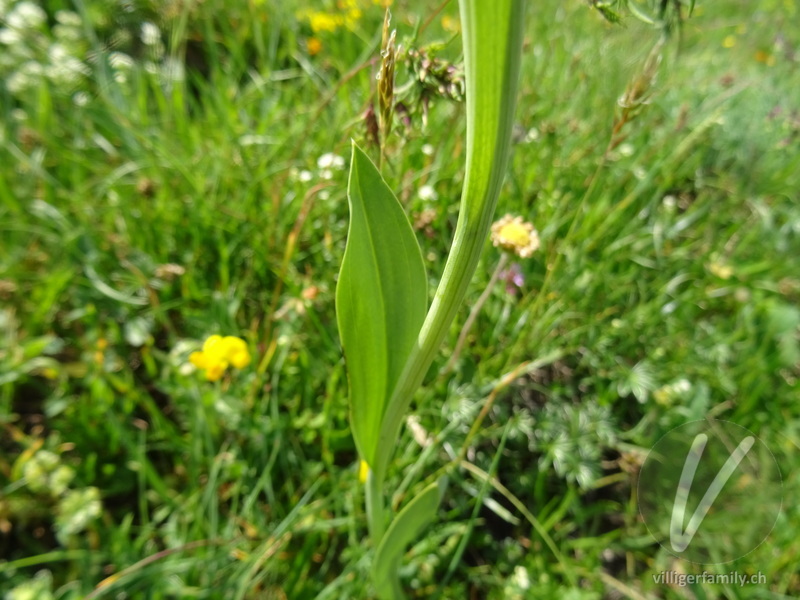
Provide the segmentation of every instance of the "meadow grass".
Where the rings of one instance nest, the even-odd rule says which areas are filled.
[[[84,45],[99,58],[79,90],[40,83],[16,94],[0,85],[0,559],[0,588],[14,598],[364,598],[370,595],[363,491],[347,415],[347,382],[336,329],[333,294],[347,229],[346,171],[318,159],[328,153],[346,156],[350,138],[366,142],[363,114],[375,86],[382,9],[368,2],[353,27],[313,34],[295,5],[211,0],[118,16],[103,2],[76,2]],[[496,285],[451,372],[445,368],[467,314],[488,283],[500,254],[488,243],[469,297],[413,406],[417,419],[403,433],[388,483],[397,505],[463,451],[469,464],[455,473],[437,523],[409,553],[401,575],[419,598],[791,598],[800,594],[796,450],[800,441],[800,408],[797,404],[800,224],[800,107],[797,96],[800,34],[789,25],[799,9],[791,2],[704,4],[667,45],[647,104],[614,135],[619,99],[638,77],[658,35],[634,19],[612,27],[584,4],[546,0],[529,9],[515,147],[497,214],[520,214],[538,227],[542,248],[519,266],[525,282],[515,293]],[[756,432],[777,457],[784,477],[784,508],[767,543],[719,571],[764,572],[767,586],[700,585],[681,589],[653,583],[656,571],[687,569],[657,545],[638,516],[635,481],[644,453],[671,427],[708,416],[731,420]],[[434,97],[425,123],[417,110],[388,143],[384,173],[413,220],[430,211],[417,229],[431,283],[438,282],[452,236],[463,174],[464,106]],[[167,58],[186,66],[184,78],[148,72],[146,50],[130,45],[136,60],[123,78],[106,58],[114,27],[137,29],[146,17],[162,24]],[[189,352],[214,332],[246,339],[254,364],[213,384],[186,368]],[[454,2],[412,41],[413,26],[434,14],[424,3],[396,2],[393,11],[404,46],[444,41],[440,56],[458,62],[460,43],[451,28]],[[43,450],[59,458],[45,467],[35,461]],[[480,429],[469,430],[490,398]],[[412,76],[398,65],[398,88]],[[318,54],[309,53],[311,36],[322,44]]]

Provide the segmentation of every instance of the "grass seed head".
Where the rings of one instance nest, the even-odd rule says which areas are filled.
[[[390,30],[391,14],[387,7],[384,18],[381,57],[381,67],[378,77],[378,95],[382,138],[385,143],[392,126],[394,99],[394,90],[395,68],[397,51],[396,44],[396,30]]]

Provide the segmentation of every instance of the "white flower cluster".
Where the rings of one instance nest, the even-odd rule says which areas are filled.
[[[1,0],[0,7],[0,75],[4,78],[7,90],[14,95],[23,94],[26,90],[36,88],[45,79],[58,88],[73,90],[90,72],[90,68],[81,58],[87,50],[82,34],[80,17],[76,13],[68,11],[58,11],[55,15],[56,23],[49,29],[45,11],[35,3],[27,0],[17,2]]]
[[[128,82],[137,62],[129,55],[118,50],[107,55],[92,51],[83,29],[84,25],[80,15],[64,9],[55,13],[53,22],[48,23],[48,15],[38,4],[29,0],[0,0],[0,79],[11,94],[18,97],[46,82],[59,91],[73,94],[77,105],[84,105],[89,96],[81,88],[92,72],[91,64],[106,60],[115,82],[122,84]],[[163,84],[167,85],[185,78],[183,62],[166,56],[162,33],[156,24],[147,21],[141,24],[138,35],[144,47],[142,67],[144,71],[158,76]],[[112,47],[131,42],[133,37],[125,29],[114,33]]]
[[[24,1],[16,5],[7,15],[5,19],[9,28],[20,31],[39,29],[46,21],[46,14],[42,8],[32,2]]]
[[[332,153],[325,153],[318,158],[317,165],[320,170],[320,176],[324,179],[332,179],[334,175],[334,170],[342,170],[345,165],[345,161],[343,157]]]
[[[317,168],[316,173],[306,169],[299,169],[293,166],[288,173],[291,180],[301,183],[309,183],[315,180],[321,180],[328,181],[334,179],[337,171],[343,171],[346,165],[345,158],[332,152],[328,152],[319,156],[317,160]],[[317,197],[322,200],[326,200],[331,197],[329,189],[323,189],[318,192]]]
[[[433,186],[427,184],[420,187],[418,191],[418,195],[421,200],[428,202],[430,202],[438,200],[438,194]]]
[[[317,163],[319,170],[319,176],[325,180],[330,180],[334,178],[334,172],[343,170],[345,167],[345,158],[334,153],[325,153],[318,158]],[[330,189],[323,189],[318,194],[319,200],[326,200],[330,198]]]

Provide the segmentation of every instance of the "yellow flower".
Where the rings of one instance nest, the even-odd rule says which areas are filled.
[[[189,360],[195,367],[205,370],[206,378],[210,381],[218,381],[230,365],[239,370],[249,365],[251,358],[246,343],[242,339],[232,336],[223,337],[219,335],[211,335],[205,341],[201,351],[194,352],[189,356]]]
[[[357,8],[350,8],[347,12],[344,18],[345,25],[349,29],[354,29],[362,16],[362,11]]]
[[[460,33],[461,29],[460,21],[457,19],[449,15],[443,16],[441,21],[443,29],[448,32],[453,33]]]
[[[206,370],[206,377],[208,381],[216,381],[220,379],[224,373],[227,365],[223,363],[215,363],[210,365]]]
[[[314,37],[307,38],[306,44],[307,50],[309,55],[314,56],[318,54],[322,49],[322,42],[318,38]]]
[[[296,17],[301,21],[306,21],[309,25],[313,33],[328,32],[334,32],[343,27],[350,29],[354,29],[363,15],[361,4],[358,0],[340,0],[336,6],[336,10],[332,11],[320,11],[308,9],[301,10],[296,13]],[[311,40],[309,40],[309,53],[313,55],[321,49],[321,44],[315,52],[310,44]]]
[[[708,270],[715,276],[721,279],[726,280],[730,278],[734,274],[734,270],[731,266],[719,261],[715,261],[708,265]]]
[[[366,461],[361,460],[359,466],[359,480],[362,484],[366,483],[369,471],[369,467]]]
[[[513,217],[507,214],[491,226],[491,239],[494,246],[513,253],[522,258],[530,257],[539,246],[539,240],[538,233],[532,224],[524,221],[519,216]]]
[[[344,20],[341,15],[322,12],[312,12],[307,17],[311,28],[314,33],[325,31],[331,32],[335,31],[344,24]]]
[[[249,365],[251,358],[246,343],[240,338],[228,336],[222,341],[227,341],[227,355],[232,366],[238,369],[242,369]]]
[[[755,54],[755,60],[759,62],[763,63],[769,66],[773,66],[776,61],[775,56],[768,53],[762,50],[758,50]]]

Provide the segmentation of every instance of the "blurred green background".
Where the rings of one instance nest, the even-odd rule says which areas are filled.
[[[367,598],[369,561],[361,484],[347,418],[347,382],[335,324],[333,293],[347,228],[346,171],[350,138],[376,151],[365,119],[376,85],[383,7],[373,0],[287,3],[268,0],[0,1],[0,590],[8,599],[137,598]],[[800,596],[798,526],[799,365],[800,145],[800,6],[793,0],[702,3],[651,60],[660,32],[621,10],[622,23],[610,24],[586,2],[542,0],[529,6],[515,144],[497,215],[520,215],[538,228],[542,247],[493,290],[451,371],[445,368],[470,308],[485,289],[500,256],[489,242],[465,305],[417,400],[389,479],[398,505],[466,445],[471,469],[456,471],[437,523],[407,554],[402,579],[415,598],[653,599],[788,598]],[[708,417],[730,420],[754,431],[776,456],[784,481],[784,508],[768,541],[735,563],[710,567],[678,561],[656,543],[638,516],[636,476],[649,447],[680,423]],[[397,119],[383,171],[415,224],[434,290],[453,234],[463,173],[464,133],[457,6],[396,0],[391,8],[405,56],[397,70]],[[254,362],[210,383],[187,360],[211,334],[241,336],[248,344]],[[766,585],[702,584],[684,587],[654,583],[653,575],[663,571],[764,573]],[[466,434],[490,395],[494,402],[476,438]]]

